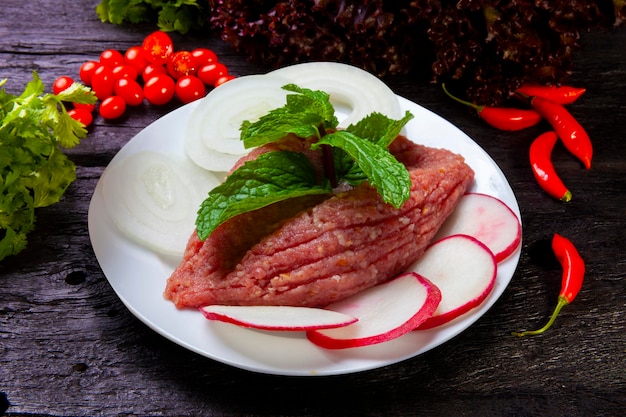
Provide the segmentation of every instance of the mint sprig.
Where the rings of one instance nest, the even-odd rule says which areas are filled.
[[[386,149],[372,142],[361,138],[347,131],[336,131],[325,136],[319,141],[310,147],[314,150],[321,146],[328,145],[343,150],[347,156],[353,160],[372,186],[376,188],[384,201],[398,208],[409,198],[411,182],[408,171],[404,165],[396,160],[394,156]]]
[[[272,110],[254,123],[243,121],[241,128],[241,138],[246,148],[258,147],[281,139],[290,134],[303,138],[307,138],[312,136],[321,137],[324,131],[337,128],[338,123],[334,109],[329,100],[329,95],[322,91],[316,91],[299,87],[293,84],[288,84],[282,88],[298,94],[287,95],[285,106]]]
[[[288,199],[310,195],[327,194],[331,193],[332,189],[327,181],[321,184],[317,183],[315,170],[309,160],[301,153],[284,151],[261,154],[256,160],[248,161],[230,175],[226,181],[211,191],[208,198],[203,202],[199,210],[196,225],[198,237],[203,240],[211,234],[215,228],[227,220],[239,214],[259,209],[274,203]]]
[[[269,112],[254,123],[245,120],[241,127],[241,139],[247,148],[261,146],[294,135],[304,139],[312,139],[311,150],[321,148],[332,152],[324,152],[332,166],[331,172],[333,177],[318,180],[314,167],[304,154],[290,151],[276,151],[263,154],[256,159],[245,163],[227,177],[223,184],[213,189],[198,211],[196,229],[199,239],[204,240],[220,225],[234,216],[259,209],[274,203],[297,197],[332,193],[334,182],[347,182],[355,186],[364,181],[375,187],[384,202],[399,208],[409,197],[411,182],[407,169],[388,150],[389,145],[413,116],[408,111],[401,120],[393,120],[379,113],[373,113],[345,130],[336,130],[338,121],[328,93],[299,87],[289,83],[283,88],[294,93],[287,96],[285,105]]]

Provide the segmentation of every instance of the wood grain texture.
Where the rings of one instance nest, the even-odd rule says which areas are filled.
[[[346,376],[310,378],[288,378],[249,373],[203,358],[159,336],[133,316],[112,291],[95,258],[88,235],[87,216],[91,195],[102,171],[120,148],[144,127],[177,106],[139,106],[114,123],[97,118],[87,139],[67,153],[78,166],[77,178],[59,204],[37,211],[38,222],[26,251],[0,263],[0,415],[19,416],[291,416],[536,416],[541,415],[620,416],[626,408],[626,282],[626,141],[624,136],[626,73],[626,29],[588,34],[581,39],[585,49],[578,52],[572,84],[587,87],[587,93],[570,108],[594,140],[595,153],[592,170],[587,171],[559,145],[553,155],[560,174],[575,196],[566,206],[545,195],[533,181],[527,158],[529,142],[548,127],[545,123],[523,132],[503,133],[489,128],[467,110],[448,101],[437,86],[416,82],[405,76],[386,80],[395,92],[447,118],[476,141],[498,162],[514,189],[520,205],[524,227],[522,259],[510,285],[495,306],[473,326],[449,342],[421,356],[384,368]],[[3,0],[0,6],[0,79],[8,78],[7,91],[18,94],[36,69],[48,87],[60,75],[77,76],[80,64],[108,48],[123,50],[140,42],[153,26],[116,26],[100,23],[94,11],[97,0],[74,2]],[[588,264],[587,281],[575,302],[563,310],[554,328],[542,336],[517,340],[509,331],[541,326],[554,306],[560,283],[560,267],[549,257],[549,239],[557,231],[573,240]],[[214,36],[173,36],[180,49],[207,46],[214,49],[235,75],[266,71],[237,55]]]

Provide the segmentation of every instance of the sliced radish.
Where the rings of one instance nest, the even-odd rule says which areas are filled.
[[[358,319],[339,312],[316,308],[281,306],[237,306],[212,305],[199,308],[207,319],[225,322],[245,327],[267,330],[280,331],[299,331],[341,327],[354,323]]]
[[[417,273],[427,278],[441,290],[442,300],[434,314],[420,325],[417,329],[428,329],[446,323],[456,318],[478,306],[485,300],[494,287],[497,274],[497,265],[494,255],[485,245],[473,237],[465,235],[453,235],[433,243],[411,269]]]
[[[287,91],[281,88],[291,81],[278,77],[268,77],[264,75],[249,75],[236,78],[214,89],[201,100],[191,114],[187,123],[185,134],[185,149],[191,160],[201,167],[213,171],[225,172],[230,170],[237,160],[247,153],[240,138],[240,127],[244,119],[253,122],[273,109],[284,106]]]
[[[439,240],[444,237],[459,234],[465,234],[474,237],[486,245],[494,254],[497,262],[501,262],[513,253],[521,243],[522,234],[520,221],[516,214],[500,199],[486,194],[476,193],[468,193],[461,198],[455,210],[442,226],[433,241]]]
[[[102,192],[105,209],[118,228],[131,239],[153,250],[168,255],[181,256],[194,229],[198,208],[211,189],[219,184],[217,177],[182,158],[150,151],[142,151],[133,154],[109,166],[102,176]]]
[[[339,117],[339,127],[344,128],[360,120],[373,112],[381,113],[393,119],[400,119],[403,115],[398,98],[386,84],[374,75],[360,68],[346,64],[334,62],[310,62],[292,65],[275,70],[266,75],[273,76],[279,76],[301,87],[328,92],[330,100],[336,110],[346,117]]]
[[[358,321],[350,325],[335,329],[307,331],[307,336],[310,341],[319,346],[330,349],[338,349],[358,347],[380,343],[391,340],[411,331],[433,314],[441,300],[441,294],[438,288],[428,280],[410,271],[388,282],[365,290],[339,302],[333,303],[325,308],[340,312],[349,316],[356,317]]]

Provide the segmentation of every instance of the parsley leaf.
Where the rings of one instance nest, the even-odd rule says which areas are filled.
[[[88,88],[76,82],[61,95],[44,94],[44,84],[34,71],[33,78],[26,86],[23,92],[18,96],[7,93],[4,89],[0,91],[0,260],[12,254],[16,254],[25,248],[27,241],[27,234],[34,229],[35,217],[35,209],[53,204],[59,201],[67,188],[75,179],[75,166],[60,149],[74,147],[88,133],[83,125],[69,116],[63,104],[64,100],[86,103],[95,103],[96,97]],[[0,86],[7,82],[3,80]]]
[[[277,202],[292,198],[318,194],[328,194],[333,191],[328,183],[317,184],[315,171],[309,160],[301,153],[282,151],[263,153],[256,159],[247,162],[235,171],[220,185],[211,191],[208,198],[203,202],[198,212],[196,226],[198,237],[202,240],[206,239],[218,226],[230,218],[242,213],[253,211]]]

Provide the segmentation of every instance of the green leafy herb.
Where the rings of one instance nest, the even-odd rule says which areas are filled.
[[[156,22],[160,30],[170,32],[174,31],[184,34],[191,31],[201,29],[207,24],[209,19],[208,2],[193,0],[103,0],[96,6],[96,12],[102,22],[107,22],[115,24],[130,23],[134,24]]]
[[[241,125],[241,137],[246,147],[261,146],[281,139],[290,134],[306,139],[313,138],[312,151],[320,148],[331,149],[332,153],[325,152],[333,166],[334,180],[348,182],[354,186],[366,180],[378,191],[384,201],[398,208],[409,198],[411,182],[407,169],[389,152],[388,147],[408,121],[413,117],[408,111],[401,120],[392,120],[379,113],[374,113],[343,131],[336,130],[338,121],[327,93],[308,89],[289,84],[282,88],[295,93],[287,95],[286,104],[282,107],[271,111],[253,123],[246,121]],[[324,178],[321,183],[317,182],[315,170],[304,154],[285,151],[276,151],[260,155],[257,159],[247,162],[226,178],[225,182],[211,191],[199,210],[196,227],[199,238],[204,240],[221,224],[234,216],[255,210],[283,200],[315,194],[329,194],[333,192],[331,178]]]
[[[337,131],[324,136],[319,142],[312,144],[312,149],[316,149],[321,146],[328,145],[343,150],[348,157],[352,159],[372,185],[378,190],[383,200],[398,208],[409,198],[411,181],[406,167],[395,159],[395,158],[387,149],[367,140],[358,137],[347,131]]]
[[[305,138],[313,136],[321,137],[320,127],[325,130],[337,128],[338,123],[333,107],[329,100],[328,94],[322,91],[315,91],[299,87],[293,84],[289,84],[283,87],[285,90],[294,92],[299,94],[287,95],[285,107],[272,110],[254,123],[243,121],[241,128],[241,138],[246,148],[257,147],[280,139],[290,134]]]
[[[18,253],[26,247],[28,233],[33,230],[35,221],[35,208],[47,206],[58,202],[67,188],[75,180],[75,166],[60,149],[74,147],[88,133],[83,125],[69,116],[62,101],[85,103],[95,103],[97,97],[86,87],[77,83],[58,95],[44,93],[44,84],[34,71],[32,80],[28,83],[21,95],[17,96],[7,93],[4,89],[0,90],[0,260],[10,255]],[[6,83],[6,79],[0,82],[0,87]]]
[[[198,213],[197,228],[197,233],[200,239],[204,240],[217,226],[230,218],[239,214],[255,210],[277,202],[292,198],[317,194],[327,194],[332,192],[329,183],[317,184],[315,171],[309,160],[302,153],[286,152],[271,152],[260,155],[257,159],[247,162],[232,173],[224,183],[212,190],[208,197],[202,204]]]
[[[382,148],[387,148],[398,135],[409,120],[413,118],[412,114],[407,111],[402,119],[398,120],[391,119],[380,113],[375,112],[365,117],[355,124],[347,127],[346,131],[351,133],[360,138],[368,138]],[[335,147],[333,154],[334,163],[337,176],[354,186],[368,179],[368,175],[365,174],[360,166],[356,161],[354,157],[349,155]],[[391,162],[390,170],[406,171],[403,166],[399,166]],[[401,174],[402,182],[406,184],[406,179],[403,174]]]

